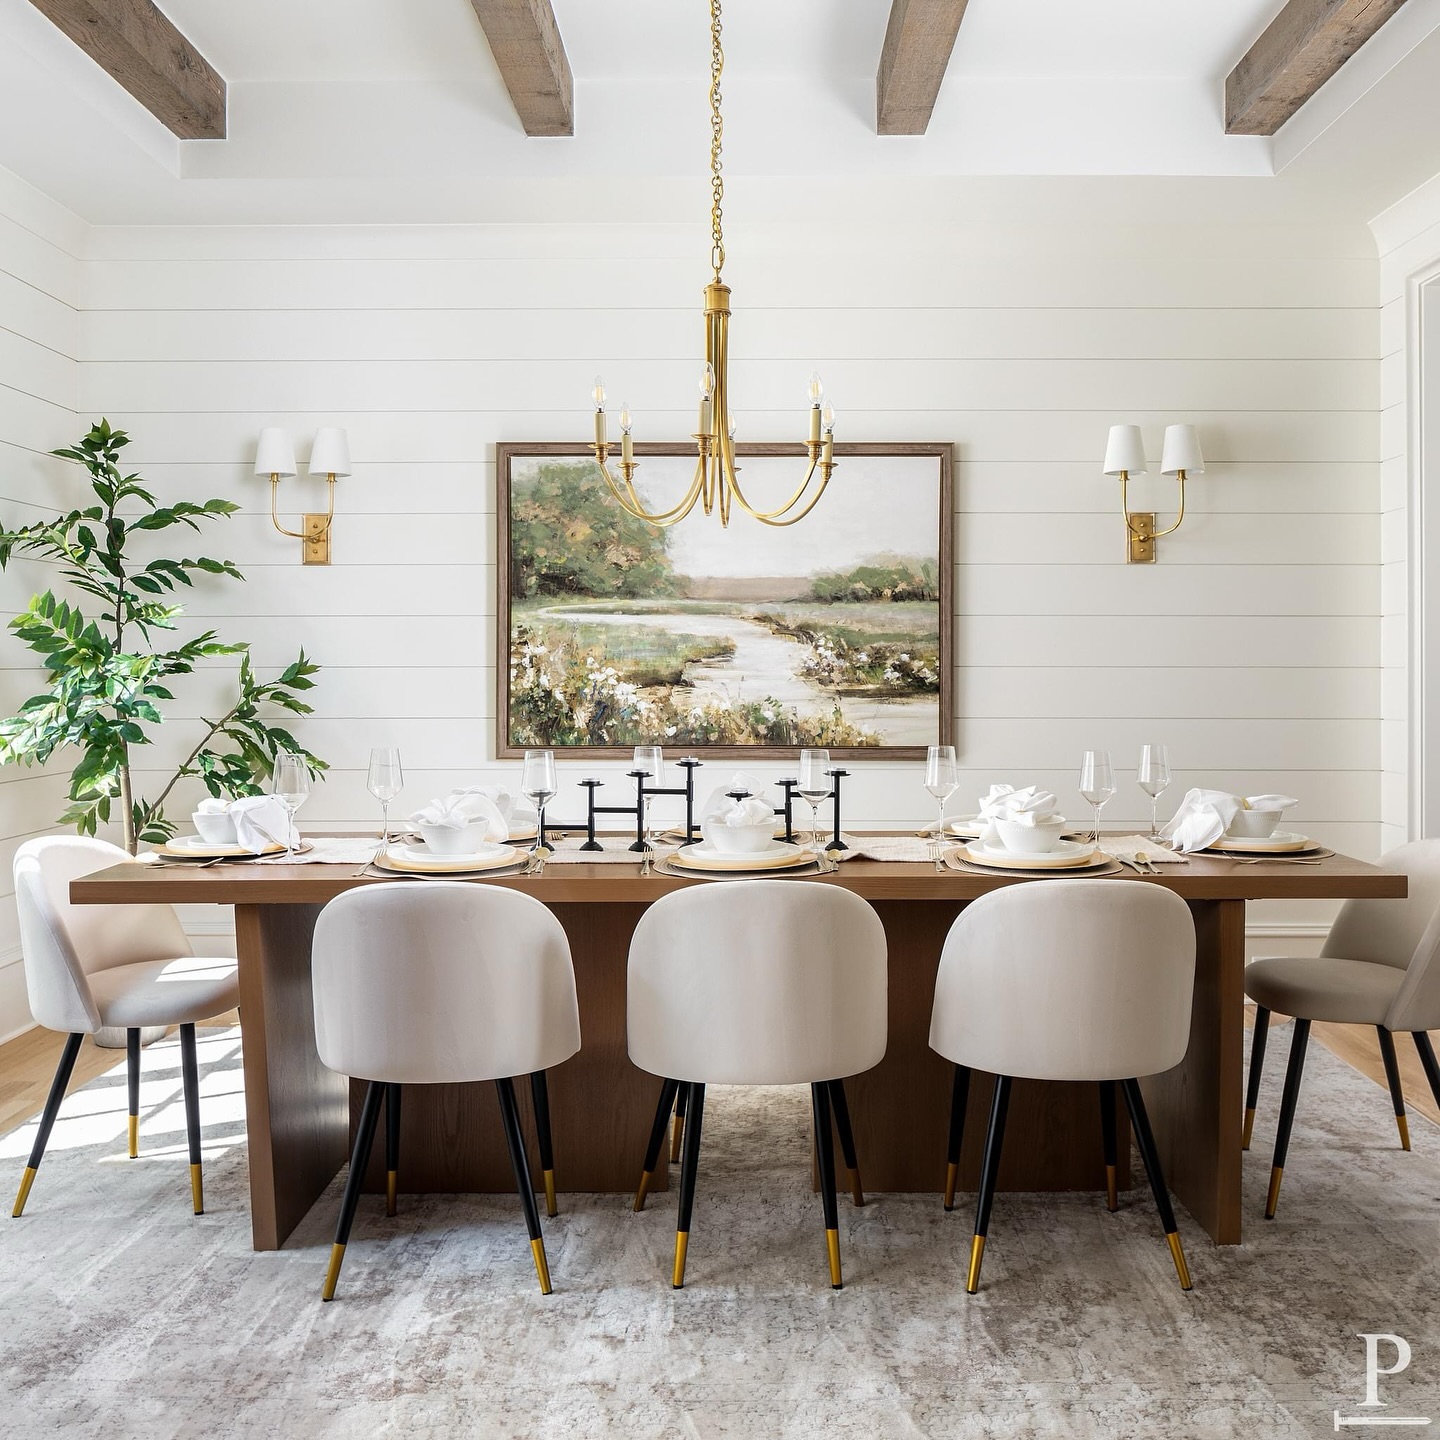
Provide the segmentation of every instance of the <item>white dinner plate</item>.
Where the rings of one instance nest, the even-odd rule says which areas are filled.
[[[1214,851],[1240,853],[1285,853],[1323,848],[1317,842],[1302,834],[1278,830],[1268,837],[1235,837],[1223,835],[1206,848]]]
[[[487,845],[485,850],[464,855],[437,855],[421,846],[402,845],[392,847],[373,861],[374,868],[404,873],[458,874],[497,869],[519,863],[523,853],[511,845]]]
[[[721,871],[748,871],[792,868],[816,862],[815,853],[807,847],[775,840],[768,850],[743,854],[723,853],[717,850],[706,840],[693,846],[683,847],[667,858],[670,864],[682,869]]]
[[[192,859],[209,859],[227,857],[253,857],[257,855],[269,856],[283,853],[286,847],[280,843],[274,843],[257,852],[237,844],[215,844],[205,841],[200,835],[184,835],[175,837],[156,848],[158,853]],[[300,841],[295,848],[297,853],[302,853],[310,848],[308,842]]]
[[[1024,855],[999,847],[992,847],[974,843],[962,847],[967,858],[975,863],[998,868],[1031,870],[1050,869],[1070,869],[1102,863],[1106,858],[1093,844],[1061,840],[1053,851]]]
[[[977,840],[985,828],[985,824],[978,815],[968,815],[955,818],[947,823],[947,833],[966,840]]]

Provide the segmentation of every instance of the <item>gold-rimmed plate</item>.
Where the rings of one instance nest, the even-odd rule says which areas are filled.
[[[816,855],[810,848],[776,840],[769,850],[752,853],[737,853],[721,852],[704,842],[675,851],[668,859],[678,870],[719,873],[755,873],[789,869],[816,863]]]
[[[1052,877],[1093,878],[1123,873],[1124,867],[1114,857],[1097,850],[1089,862],[1078,866],[1037,868],[1026,868],[1010,865],[994,865],[969,859],[965,847],[958,847],[946,855],[945,862],[948,868],[963,873],[1024,878],[1048,878]]]
[[[418,856],[408,853],[410,846],[398,851],[394,848],[374,858],[372,869],[410,875],[462,875],[486,873],[518,864],[526,857],[513,845],[494,846],[494,853],[456,856]]]
[[[1281,831],[1266,837],[1235,837],[1224,835],[1207,847],[1203,853],[1234,854],[1248,856],[1276,854],[1301,856],[1318,852],[1326,848],[1310,837],[1294,832]]]
[[[170,860],[205,861],[219,859],[245,860],[277,856],[285,853],[286,846],[276,841],[259,852],[237,844],[215,844],[207,842],[197,835],[176,836],[156,847],[154,853]],[[313,848],[309,841],[300,840],[294,848],[294,853],[303,854]]]
[[[959,847],[967,861],[993,869],[1038,871],[1043,870],[1071,870],[1097,864],[1110,858],[1097,851],[1092,844],[1062,841],[1056,850],[1031,854],[1022,854],[972,843]]]

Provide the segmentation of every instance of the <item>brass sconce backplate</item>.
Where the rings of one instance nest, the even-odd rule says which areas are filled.
[[[1143,563],[1152,564],[1156,562],[1155,530],[1155,514],[1151,512],[1130,512],[1128,516],[1128,548],[1127,563]]]
[[[331,517],[324,514],[305,513],[302,518],[303,528],[303,564],[308,565],[330,565],[330,527]],[[1153,543],[1151,556],[1153,560]]]

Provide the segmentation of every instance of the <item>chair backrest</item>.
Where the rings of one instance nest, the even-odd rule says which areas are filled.
[[[131,859],[126,850],[105,841],[79,836],[49,836],[25,842],[15,854],[13,872],[29,1003],[34,1018],[42,1025],[59,1031],[93,1033],[101,1024],[86,976],[117,966],[151,960],[187,958],[194,952],[175,912],[169,905],[73,905],[68,898],[70,881]]]
[[[1195,930],[1188,906],[1171,891],[1139,881],[1058,879],[1012,886],[977,899],[957,918],[946,939],[938,971],[930,1037],[931,1048],[955,1063],[1008,1076],[1077,1081],[1134,1078],[1159,1073],[1181,1062],[1188,1044],[1195,970]]]
[[[1408,891],[1405,899],[1364,899],[1347,901],[1339,911],[1322,949],[1323,955],[1383,964],[1408,971],[1387,1018],[1388,1027],[1397,1030],[1440,1028],[1440,895],[1440,839],[1410,842],[1389,851],[1376,862],[1380,869],[1407,875]]]
[[[317,922],[312,945],[313,998],[318,1053],[323,1063],[336,1072],[365,1079],[405,1083],[454,1083],[520,1076],[561,1063],[580,1048],[579,1014],[571,955],[566,933],[554,915],[533,897],[513,891],[458,882],[406,882],[367,886],[344,893],[326,905]]]
[[[884,1056],[887,1030],[887,947],[881,920],[864,900],[836,886],[793,880],[752,880],[738,883],[702,885],[673,893],[650,905],[635,929],[629,954],[627,1018],[629,1055],[636,1065],[656,1075],[701,1083],[794,1084],[841,1078],[872,1068]]]

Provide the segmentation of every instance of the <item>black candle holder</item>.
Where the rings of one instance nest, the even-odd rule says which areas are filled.
[[[685,784],[681,787],[646,787],[647,771],[626,772],[636,783],[636,799],[632,805],[605,806],[597,804],[596,792],[605,783],[597,779],[587,779],[580,782],[587,791],[587,838],[580,848],[584,851],[600,851],[604,848],[596,837],[596,817],[600,815],[634,815],[636,823],[636,841],[628,847],[631,851],[642,852],[645,848],[646,801],[657,796],[683,796],[686,804],[684,847],[698,842],[695,820],[694,772],[704,763],[693,757],[686,757],[674,763],[685,771]]]
[[[842,851],[851,847],[841,838],[841,780],[850,773],[841,769],[834,769],[824,772],[832,781],[832,789],[816,801],[817,805],[829,800],[834,800],[833,836],[823,847],[828,851]],[[782,789],[784,796],[783,805],[774,808],[774,814],[785,819],[784,838],[787,843],[795,843],[793,813],[794,802],[797,797],[798,779],[786,777],[776,782]],[[744,790],[726,792],[728,797],[738,801],[751,797],[751,792]]]

